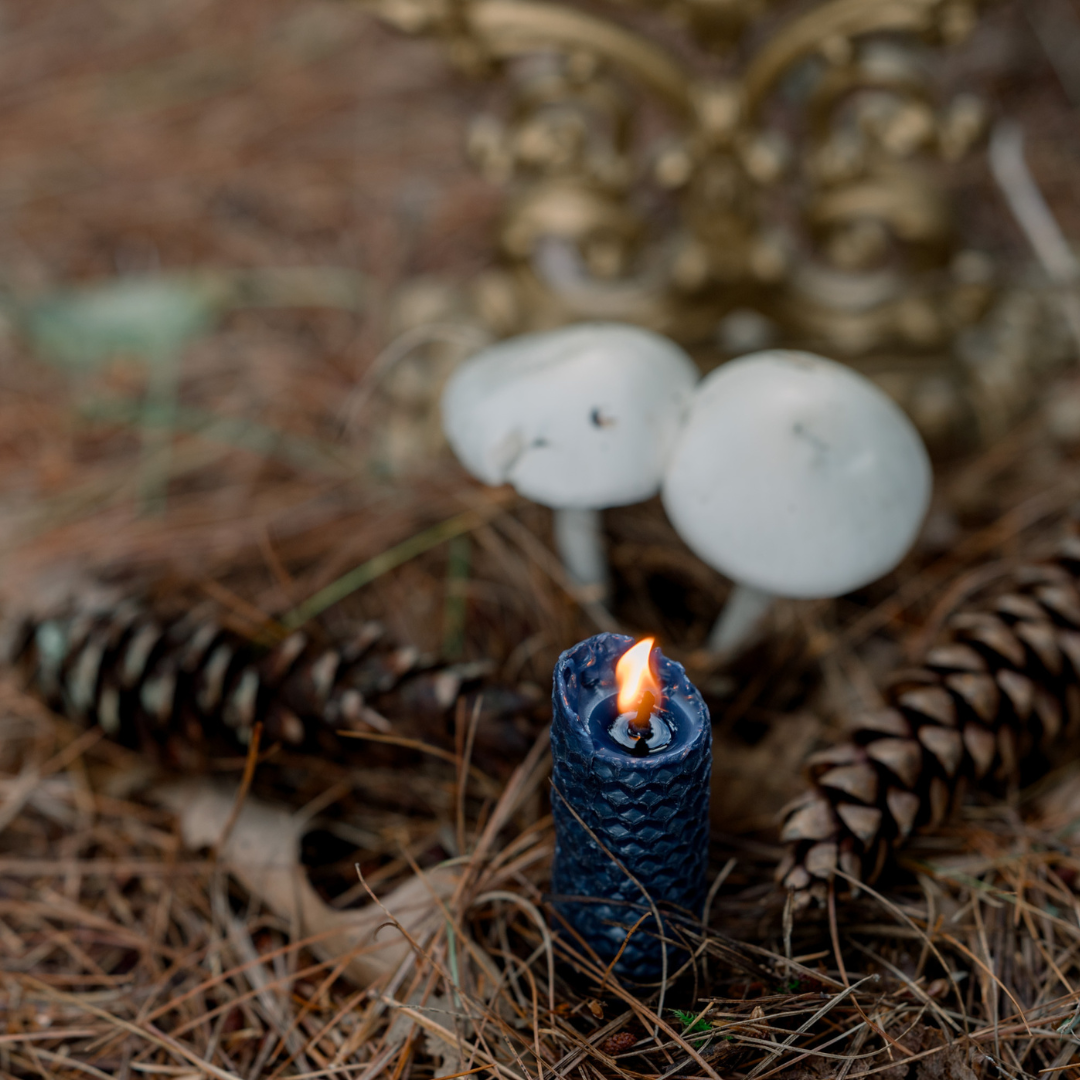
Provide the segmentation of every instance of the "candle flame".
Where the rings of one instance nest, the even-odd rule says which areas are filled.
[[[654,638],[650,637],[638,642],[619,658],[616,665],[615,676],[618,689],[617,705],[619,713],[636,712],[645,693],[651,693],[655,704],[659,705],[661,700],[661,687],[651,668],[650,661],[651,652],[654,645]]]

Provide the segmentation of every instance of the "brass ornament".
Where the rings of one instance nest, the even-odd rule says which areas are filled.
[[[987,126],[987,108],[968,92],[942,101],[930,72],[933,50],[957,44],[977,25],[977,9],[965,0],[828,0],[780,24],[734,75],[734,49],[766,17],[777,20],[780,5],[753,0],[675,0],[651,5],[688,32],[688,44],[703,55],[692,64],[632,26],[636,12],[628,6],[626,25],[585,10],[543,0],[365,0],[378,16],[405,32],[434,35],[445,41],[451,59],[469,71],[503,79],[502,115],[477,117],[467,135],[467,150],[478,168],[508,191],[498,235],[500,266],[473,284],[474,308],[492,333],[504,335],[591,319],[626,320],[664,333],[697,350],[705,364],[772,343],[810,348],[858,366],[897,397],[932,442],[981,426],[984,435],[1001,429],[1002,386],[1024,381],[1026,359],[1005,374],[992,330],[957,348],[1005,294],[991,259],[965,247],[956,230],[941,174],[979,145]]]

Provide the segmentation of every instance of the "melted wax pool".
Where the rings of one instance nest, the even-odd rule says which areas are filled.
[[[679,699],[666,698],[662,706],[654,708],[649,718],[649,727],[646,734],[641,735],[634,722],[637,716],[637,712],[619,712],[617,702],[617,694],[610,691],[614,688],[605,688],[607,692],[602,692],[585,705],[583,718],[597,750],[635,757],[651,757],[685,741],[690,728],[689,717],[682,715]]]
[[[637,718],[636,712],[621,713],[617,716],[607,732],[614,741],[627,748],[636,756],[643,756],[651,752],[662,750],[671,743],[674,734],[671,725],[661,712],[655,710],[650,714],[648,731],[644,733],[638,729],[635,722]]]

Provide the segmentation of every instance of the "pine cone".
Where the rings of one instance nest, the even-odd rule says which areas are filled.
[[[1080,537],[1069,536],[1049,561],[1016,569],[1003,584],[953,614],[918,667],[896,672],[886,693],[892,708],[856,719],[850,741],[814,755],[807,764],[812,789],[786,812],[781,835],[791,850],[776,874],[800,906],[823,897],[836,868],[857,880],[872,881],[883,869],[891,849],[905,842],[915,829],[937,827],[949,814],[967,783],[1016,784],[1022,772],[1042,768],[1053,745],[1077,734],[1080,717]]]
[[[159,750],[171,764],[190,766],[200,763],[206,747],[216,744],[248,745],[255,722],[263,723],[263,745],[275,742],[302,749],[341,750],[334,733],[340,729],[424,737],[446,736],[448,716],[464,686],[490,672],[490,663],[438,664],[411,646],[394,646],[377,623],[364,623],[351,640],[329,648],[318,646],[303,632],[294,633],[271,650],[261,649],[204,611],[173,618],[163,617],[139,602],[124,601],[108,610],[80,611],[27,624],[15,656],[31,685],[56,711],[85,724],[99,723],[108,735],[128,745]],[[494,705],[503,714],[529,709],[524,697],[496,689],[485,696],[485,713]]]

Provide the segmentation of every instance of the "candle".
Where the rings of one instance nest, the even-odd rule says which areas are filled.
[[[648,899],[663,913],[701,916],[707,863],[711,727],[707,707],[681,665],[667,658],[647,640],[636,646],[628,636],[604,633],[583,641],[561,655],[554,673],[552,743],[556,847],[552,878],[556,910],[607,964],[625,947],[614,971],[635,980],[654,980],[661,974],[663,954],[659,933],[678,940],[669,919],[659,928]],[[686,953],[668,945],[668,972]],[[626,933],[645,916],[628,943]]]

